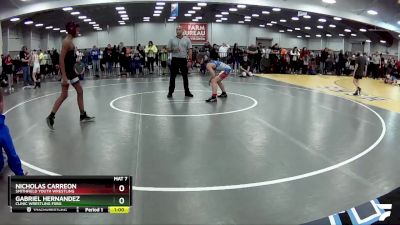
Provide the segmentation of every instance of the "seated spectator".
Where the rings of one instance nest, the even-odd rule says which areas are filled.
[[[240,71],[241,73],[240,77],[253,76],[251,69],[251,63],[248,59],[248,55],[246,54],[244,54],[242,61],[240,63]]]

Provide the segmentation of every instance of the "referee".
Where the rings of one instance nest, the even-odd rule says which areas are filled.
[[[175,81],[177,73],[180,71],[182,75],[183,79],[184,88],[186,97],[193,97],[189,89],[188,72],[188,63],[187,59],[189,59],[189,63],[192,63],[192,44],[189,38],[183,36],[183,31],[181,26],[178,26],[176,29],[177,36],[169,40],[168,47],[168,52],[172,52],[171,71],[170,81],[169,88],[169,92],[167,96],[168,98],[172,98],[172,95],[175,89]]]

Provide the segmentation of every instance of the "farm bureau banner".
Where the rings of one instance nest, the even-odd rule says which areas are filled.
[[[182,27],[183,31],[183,35],[188,37],[192,42],[199,43],[204,43],[208,41],[208,27],[207,23],[181,23],[180,26]]]

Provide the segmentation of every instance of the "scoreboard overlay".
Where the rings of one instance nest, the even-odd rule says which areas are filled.
[[[130,206],[132,205],[132,176],[9,176],[8,189],[9,193],[8,198],[8,203],[11,212],[18,213],[103,213],[122,214],[129,213]]]

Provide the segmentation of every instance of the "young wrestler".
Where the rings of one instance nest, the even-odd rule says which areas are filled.
[[[211,76],[209,82],[212,88],[212,95],[208,100],[207,98],[206,102],[217,102],[217,94],[218,86],[219,86],[222,92],[218,97],[221,98],[226,98],[228,97],[224,86],[221,81],[228,77],[231,71],[231,67],[222,62],[215,60],[211,60],[206,63],[206,67],[209,72],[210,72]],[[204,63],[205,54],[198,54],[197,58],[197,62],[201,64]],[[222,71],[217,75],[216,71]]]

